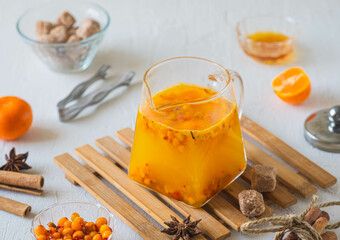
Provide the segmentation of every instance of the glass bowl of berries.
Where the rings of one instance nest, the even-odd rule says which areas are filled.
[[[65,203],[57,203],[46,209],[40,211],[32,221],[31,228],[31,240],[47,240],[66,239],[99,240],[114,240],[113,234],[115,222],[114,216],[106,209],[98,204],[81,202],[67,202]]]
[[[17,23],[16,27],[19,34],[24,40],[33,50],[40,59],[43,62],[52,70],[60,72],[78,72],[88,68],[97,52],[99,45],[102,41],[106,31],[110,23],[110,18],[108,12],[103,8],[97,4],[79,0],[61,0],[57,1],[51,1],[40,5],[29,10],[22,14]]]

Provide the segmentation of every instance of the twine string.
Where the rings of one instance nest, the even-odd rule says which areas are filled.
[[[241,232],[247,234],[254,234],[267,233],[271,232],[276,233],[274,239],[275,240],[282,240],[286,233],[293,232],[298,235],[301,239],[312,240],[322,240],[321,235],[307,222],[303,220],[305,216],[315,204],[318,200],[318,196],[314,195],[311,201],[307,207],[303,212],[298,215],[290,215],[286,217],[270,217],[244,223],[241,227]],[[317,207],[321,208],[333,206],[340,206],[340,201],[335,201],[316,205]],[[340,221],[333,224],[326,225],[326,229],[336,229],[340,227]],[[261,228],[257,226],[269,224],[275,227],[265,227]]]

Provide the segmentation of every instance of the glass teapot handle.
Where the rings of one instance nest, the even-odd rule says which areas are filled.
[[[239,119],[241,119],[243,110],[244,100],[244,88],[243,81],[241,77],[237,71],[231,70],[228,69],[227,71],[229,72],[233,82],[233,88],[236,96],[239,96],[237,101],[237,105],[239,117]],[[235,87],[236,85],[236,89]]]

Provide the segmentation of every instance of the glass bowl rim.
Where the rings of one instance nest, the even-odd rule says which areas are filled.
[[[108,12],[100,5],[96,3],[88,1],[82,1],[82,3],[85,3],[96,7],[100,9],[105,14],[107,21],[106,25],[97,33],[89,37],[76,42],[68,43],[47,43],[39,41],[38,41],[27,36],[22,32],[20,28],[20,24],[23,18],[29,13],[34,10],[35,10],[39,9],[42,5],[46,6],[50,4],[52,2],[46,2],[41,5],[35,6],[30,8],[23,13],[21,15],[17,21],[16,25],[16,29],[20,36],[26,40],[34,44],[38,44],[46,46],[51,46],[55,47],[62,46],[66,47],[80,44],[87,43],[95,39],[101,35],[106,31],[110,24],[110,16]]]
[[[49,210],[54,207],[59,206],[71,204],[83,204],[95,206],[99,209],[101,209],[108,213],[109,216],[113,219],[113,223],[115,223],[115,218],[113,214],[105,207],[98,203],[86,202],[74,201],[71,201],[67,202],[55,203],[39,211],[36,215],[32,220],[31,222],[31,226],[30,230],[31,236],[36,237],[36,236],[34,233],[34,222],[40,214],[41,214]]]
[[[291,17],[290,16],[274,15],[266,14],[262,14],[264,15],[257,15],[246,17],[240,20],[236,23],[236,30],[239,40],[244,40],[249,43],[259,46],[260,45],[271,45],[269,46],[278,45],[284,45],[288,43],[289,42],[294,42],[298,36],[300,32],[300,30],[298,22]],[[294,28],[293,34],[291,34],[287,40],[278,42],[255,42],[254,40],[247,38],[247,36],[242,33],[240,29],[241,24],[252,19],[257,19],[259,18],[274,18],[283,20],[292,24]]]

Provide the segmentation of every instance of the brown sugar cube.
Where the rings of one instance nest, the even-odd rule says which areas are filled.
[[[69,36],[77,34],[76,33],[77,27],[73,27],[68,29],[68,34]]]
[[[63,25],[59,25],[57,26],[51,30],[49,35],[53,36],[55,38],[55,42],[58,43],[65,43],[67,41],[68,37],[67,28]]]
[[[100,30],[100,25],[97,21],[87,18],[82,22],[76,31],[76,35],[81,38],[87,38],[99,32]]]
[[[276,186],[276,182],[277,168],[269,166],[257,165],[252,168],[251,177],[251,187],[259,192],[271,192],[275,190]]]
[[[264,199],[263,198],[262,194],[254,190],[245,190],[238,194],[239,199],[239,203],[241,212],[246,216],[251,217],[255,217],[260,215],[264,213],[265,209]]]
[[[83,39],[80,38],[76,35],[72,35],[68,38],[67,43],[77,42]]]
[[[42,35],[49,34],[50,30],[53,28],[53,24],[49,22],[39,21],[36,24],[36,33],[38,36]]]
[[[69,12],[65,11],[64,12],[63,11],[59,17],[58,16],[57,22],[58,24],[62,24],[63,25],[67,28],[71,28],[73,26],[76,21],[74,18]]]
[[[46,35],[42,35],[38,36],[38,41],[46,43],[57,43],[56,37],[52,35],[48,34],[44,34]]]

